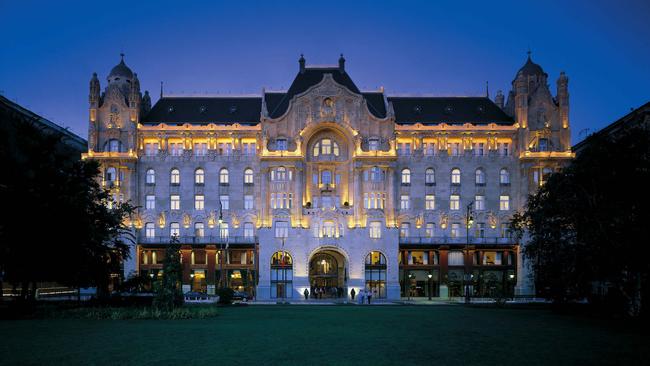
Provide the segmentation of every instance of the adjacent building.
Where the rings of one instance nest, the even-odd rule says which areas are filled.
[[[521,258],[520,244],[508,234],[509,219],[531,192],[571,158],[568,79],[563,72],[558,78],[555,96],[547,84],[547,74],[529,58],[516,74],[507,97],[498,91],[494,101],[486,97],[393,96],[383,90],[361,91],[346,71],[343,55],[335,66],[309,67],[302,55],[290,89],[247,96],[178,97],[162,95],[153,107],[148,91],[142,95],[137,75],[122,61],[110,71],[103,92],[96,74],[90,79],[90,115],[87,158],[98,160],[102,164],[103,184],[112,190],[115,200],[131,200],[140,208],[132,223],[138,240],[130,263],[126,263],[125,272],[160,278],[165,247],[174,236],[182,243],[183,289],[211,293],[222,285],[250,293],[258,299],[301,298],[305,290],[323,289],[323,296],[348,296],[351,290],[370,289],[380,298],[421,297],[459,297],[470,291],[471,296],[532,295],[534,291]]]

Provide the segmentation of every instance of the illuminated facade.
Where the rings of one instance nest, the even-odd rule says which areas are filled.
[[[125,264],[125,274],[139,273],[156,278],[160,275],[165,246],[175,234],[182,244],[183,289],[212,293],[221,285],[253,294],[257,299],[302,298],[305,289],[324,297],[349,296],[350,290],[373,289],[376,297],[392,299],[403,297],[460,297],[467,288],[473,296],[496,296],[495,292],[532,294],[518,245],[507,233],[508,220],[533,189],[544,182],[545,176],[571,159],[567,79],[562,73],[557,82],[557,96],[553,97],[546,83],[547,74],[529,59],[517,74],[507,98],[499,91],[494,102],[487,97],[405,97],[388,95],[384,90],[360,91],[345,70],[345,59],[329,67],[308,67],[301,56],[298,73],[288,90],[251,96],[179,97],[162,96],[152,108],[149,93],[141,94],[137,76],[122,61],[109,73],[107,86],[102,94],[96,74],[90,81],[89,152],[83,156],[102,162],[103,184],[112,189],[116,200],[130,199],[141,208],[132,223],[138,239],[131,261]]]

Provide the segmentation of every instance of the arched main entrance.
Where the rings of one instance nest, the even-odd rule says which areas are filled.
[[[344,296],[347,292],[346,288],[347,276],[347,271],[345,258],[341,254],[334,250],[322,250],[315,253],[311,258],[309,264],[309,272],[310,292],[312,298],[336,298]]]

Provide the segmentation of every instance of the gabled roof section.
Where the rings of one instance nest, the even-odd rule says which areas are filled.
[[[388,101],[392,103],[395,114],[396,123],[401,124],[413,124],[417,123],[428,124],[437,124],[441,123],[452,124],[462,124],[469,123],[477,125],[493,123],[500,125],[510,125],[514,123],[513,119],[509,116],[487,97],[388,97]]]
[[[141,121],[144,124],[173,123],[207,124],[211,123],[222,124],[230,124],[234,123],[247,124],[257,124],[260,122],[261,108],[261,97],[255,96],[248,97],[164,97],[157,101],[151,110]]]
[[[265,97],[268,113],[270,118],[277,118],[283,115],[288,109],[289,103],[294,96],[303,93],[311,87],[321,82],[325,74],[331,74],[334,81],[350,90],[351,92],[362,95],[367,99],[370,110],[377,118],[385,118],[385,109],[382,96],[381,107],[378,102],[378,97],[374,95],[379,93],[361,93],[345,70],[335,66],[331,67],[307,67],[296,75],[293,82],[286,93],[266,93]]]

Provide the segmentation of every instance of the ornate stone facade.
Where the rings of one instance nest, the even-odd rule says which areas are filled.
[[[102,95],[96,74],[90,82],[89,152],[83,157],[101,160],[104,184],[112,189],[116,200],[130,199],[141,208],[133,222],[138,241],[131,262],[125,263],[125,274],[139,273],[158,278],[165,246],[175,234],[183,245],[184,289],[213,293],[218,286],[229,286],[261,299],[288,297],[300,299],[305,291],[322,296],[349,296],[351,290],[370,289],[379,297],[392,299],[411,296],[460,297],[469,292],[472,296],[496,296],[495,292],[529,295],[533,292],[521,259],[520,244],[508,236],[507,225],[512,214],[524,205],[527,195],[544,182],[546,176],[571,158],[568,112],[568,78],[562,73],[558,81],[556,98],[551,95],[543,70],[529,59],[516,76],[506,104],[500,91],[494,102],[486,97],[405,97],[385,95],[384,91],[359,91],[346,72],[343,56],[336,67],[307,67],[301,56],[298,74],[288,91],[241,97],[163,97],[152,107],[148,92],[141,96],[138,78],[122,61],[108,75],[108,85]]]

